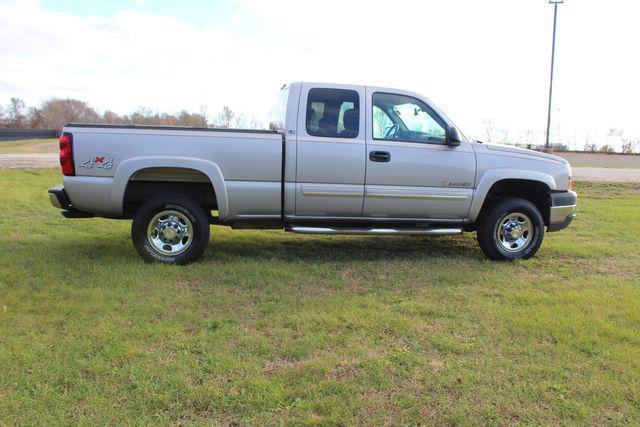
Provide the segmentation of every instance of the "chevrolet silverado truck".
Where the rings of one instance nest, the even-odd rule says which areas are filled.
[[[546,233],[566,228],[575,216],[577,197],[572,188],[571,168],[566,160],[552,155],[509,146],[479,143],[469,140],[448,117],[424,96],[403,90],[366,86],[297,82],[282,87],[271,112],[270,130],[251,130],[129,125],[67,124],[60,138],[60,160],[64,184],[49,190],[50,202],[68,218],[106,217],[132,220],[131,235],[134,247],[145,261],[185,264],[201,257],[210,239],[210,223],[240,229],[271,228],[306,234],[356,234],[433,236],[475,231],[480,248],[492,260],[526,259],[536,254]]]

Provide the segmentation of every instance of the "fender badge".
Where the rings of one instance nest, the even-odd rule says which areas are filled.
[[[91,169],[95,167],[101,169],[106,170],[110,170],[113,166],[113,158],[109,158],[107,161],[105,156],[96,156],[95,158],[91,158],[83,162],[79,166],[87,169]]]
[[[470,187],[471,185],[471,183],[467,182],[451,182],[445,181],[444,183],[443,181],[443,186],[456,187]]]

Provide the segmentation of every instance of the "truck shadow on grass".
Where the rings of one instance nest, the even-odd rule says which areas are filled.
[[[393,236],[376,237],[353,236],[329,237],[325,236],[307,237],[271,235],[266,238],[239,238],[229,237],[217,238],[214,234],[202,262],[208,262],[214,259],[223,259],[227,261],[253,259],[276,259],[284,261],[324,262],[331,261],[357,261],[398,260],[436,258],[480,259],[484,258],[475,244],[475,240],[467,236],[428,238]]]
[[[436,259],[483,260],[484,258],[471,235],[464,236],[429,238],[395,236],[375,237],[351,236],[325,236],[307,237],[286,235],[282,233],[266,233],[258,236],[241,233],[234,233],[220,236],[213,234],[203,258],[195,263],[199,265],[223,262],[228,263],[251,260],[261,262],[275,261],[316,263],[362,261],[398,261]],[[78,238],[62,242],[58,241],[32,248],[29,255],[40,259],[51,258],[53,254],[63,254],[66,260],[72,259],[79,263],[144,264],[135,251],[129,239],[123,236],[119,238],[100,237],[87,240]],[[43,251],[41,256],[34,252]]]

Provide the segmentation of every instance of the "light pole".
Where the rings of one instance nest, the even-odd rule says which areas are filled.
[[[555,51],[556,30],[557,24],[557,16],[558,4],[563,4],[565,0],[549,0],[549,3],[554,5],[554,16],[553,33],[552,46],[551,63],[550,80],[549,95],[548,112],[546,132],[546,143],[545,145],[547,149],[550,149],[550,136],[551,114],[552,103],[553,81],[554,73]]]

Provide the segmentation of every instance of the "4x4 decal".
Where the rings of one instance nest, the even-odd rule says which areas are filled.
[[[97,156],[87,160],[78,166],[88,169],[92,169],[94,167],[106,170],[112,169],[113,165],[113,158],[109,158],[108,160],[105,160],[105,156]]]

